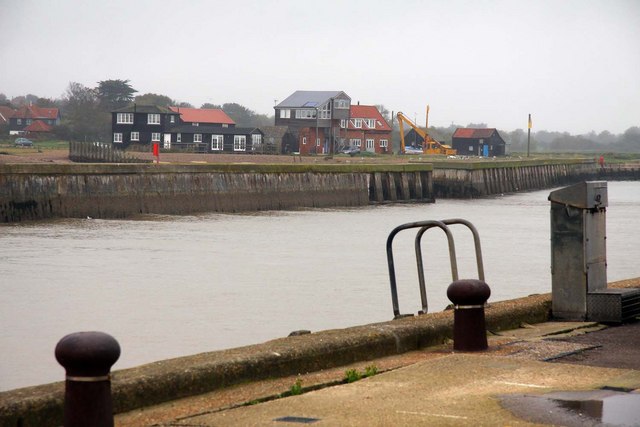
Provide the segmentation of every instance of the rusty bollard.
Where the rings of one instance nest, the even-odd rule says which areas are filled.
[[[450,284],[447,290],[447,295],[454,305],[454,350],[463,351],[482,351],[488,348],[485,326],[484,304],[488,299],[491,292],[489,287],[484,281],[473,279],[466,279],[464,280],[457,280]]]
[[[114,337],[102,332],[80,332],[70,334],[62,338],[58,343],[55,350],[55,356],[57,360],[66,370],[64,413],[64,427],[90,426],[101,427],[113,427],[113,407],[111,393],[110,368],[120,357],[120,346]]]

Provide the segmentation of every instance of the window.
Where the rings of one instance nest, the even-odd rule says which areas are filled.
[[[388,140],[386,139],[381,139],[379,142],[381,148],[387,148],[388,146]]]
[[[361,147],[361,139],[350,139],[350,145],[353,147]]]
[[[305,145],[307,144],[307,139],[305,135],[302,139],[302,144]]]
[[[471,144],[469,147],[469,151],[472,152],[473,152],[473,147]]]
[[[26,119],[26,125],[31,125],[32,121],[32,119]]]
[[[154,142],[159,142],[160,140],[160,133],[152,133],[151,136],[151,141]]]
[[[316,138],[316,146],[319,147],[320,145],[320,138]]]
[[[295,111],[295,118],[298,119],[312,119],[316,117],[316,110],[314,109],[300,109]]]
[[[223,135],[212,135],[211,138],[211,149],[217,151],[223,150]]]
[[[134,120],[134,114],[132,113],[117,113],[117,123],[120,124],[133,124]]]
[[[343,119],[341,120],[340,121],[340,127],[342,128],[346,128],[347,126],[347,120]]]
[[[280,112],[280,118],[290,118],[290,116],[291,110],[287,109],[281,109]]]
[[[344,99],[338,99],[334,100],[334,107],[337,109],[348,109],[349,107],[349,101]]]
[[[246,151],[246,136],[244,135],[235,135],[234,138],[234,151]]]
[[[355,128],[362,128],[362,119],[353,119],[353,123]]]
[[[170,118],[170,123],[173,123],[171,124],[175,123],[175,116],[171,115]]]
[[[193,138],[193,142],[196,143],[201,143],[202,141],[202,134],[194,134]]]
[[[160,114],[148,114],[148,119],[147,123],[150,124],[160,124]]]
[[[366,148],[369,149],[373,149],[374,147],[374,139],[366,139]]]
[[[18,118],[17,120],[17,124],[20,125],[22,124],[22,119]]]
[[[228,124],[222,124],[223,129],[224,128],[227,128],[228,126]]]
[[[199,123],[198,122],[194,122],[193,121],[192,126],[197,126],[195,127],[199,126]]]
[[[179,143],[183,142],[181,140],[181,133],[178,133],[176,138],[176,142]]]
[[[253,146],[262,144],[262,135],[260,134],[253,134],[251,135],[252,139],[252,144]]]
[[[139,132],[131,132],[130,139],[132,141],[139,141]]]
[[[375,129],[375,124],[376,120],[374,119],[366,119],[367,127],[369,127],[371,129]]]
[[[331,104],[327,103],[319,109],[319,118],[322,119],[330,119],[331,117]]]
[[[113,136],[113,142],[116,143],[121,143],[123,142],[122,133],[114,133]]]

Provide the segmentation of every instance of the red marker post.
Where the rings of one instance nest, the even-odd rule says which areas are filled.
[[[159,164],[159,142],[154,142],[153,145],[153,156],[156,157],[156,163]]]

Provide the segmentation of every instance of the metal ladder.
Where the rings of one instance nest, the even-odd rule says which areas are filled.
[[[414,228],[419,228],[415,238],[415,245],[416,261],[418,272],[419,284],[422,307],[418,314],[426,314],[428,311],[428,305],[422,257],[421,242],[422,237],[427,230],[437,227],[443,230],[447,237],[452,278],[452,282],[458,280],[458,273],[454,240],[448,225],[462,224],[466,226],[472,233],[474,241],[479,280],[484,281],[484,272],[479,234],[471,222],[463,219],[455,218],[438,221],[434,220],[420,221],[403,224],[393,229],[387,239],[386,246],[393,310],[395,319],[403,317],[412,316],[411,314],[400,315],[392,245],[394,237],[401,231]]]

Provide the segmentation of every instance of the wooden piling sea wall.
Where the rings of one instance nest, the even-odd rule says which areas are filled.
[[[0,223],[60,217],[83,218],[122,218],[140,214],[184,214],[198,212],[231,212],[291,209],[301,207],[337,207],[364,206],[373,201],[433,201],[431,182],[431,165],[395,165],[389,166],[365,165],[190,165],[119,164],[73,164],[69,165],[0,165]]]

